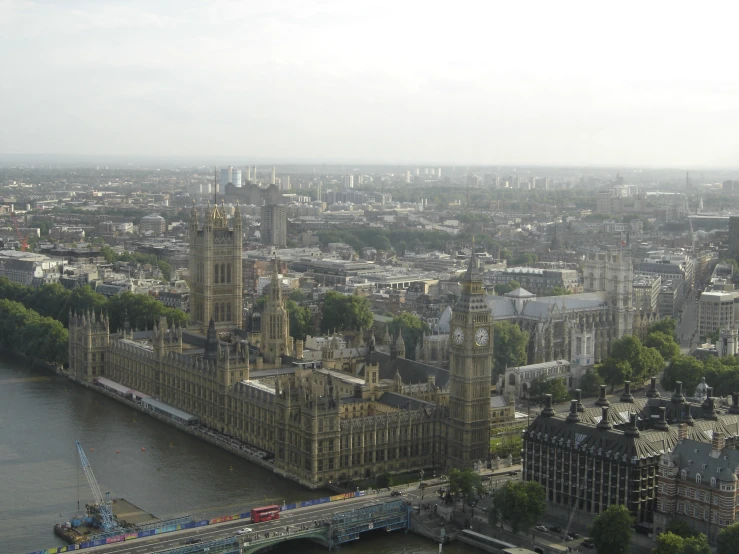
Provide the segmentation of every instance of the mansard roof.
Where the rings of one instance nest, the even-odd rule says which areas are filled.
[[[633,434],[617,429],[602,429],[589,423],[577,422],[573,423],[566,421],[567,412],[551,416],[539,415],[524,433],[524,439],[539,441],[560,447],[566,447],[623,463],[633,462],[638,459],[656,457],[665,452],[659,441],[660,437],[654,436],[656,431]],[[669,432],[658,432],[669,436]]]
[[[694,480],[699,473],[706,482],[712,477],[724,482],[733,482],[738,480],[736,474],[739,469],[739,451],[732,448],[724,448],[716,457],[712,456],[713,447],[710,443],[687,439],[676,446],[671,456],[671,460],[681,471],[686,470],[685,479]]]
[[[378,402],[398,409],[408,409],[415,410],[426,407],[427,408],[434,408],[436,404],[412,397],[392,392],[386,392],[379,398]]]

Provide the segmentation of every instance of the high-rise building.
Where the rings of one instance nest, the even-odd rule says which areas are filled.
[[[739,257],[739,216],[729,216],[729,253],[730,257],[734,258]]]
[[[252,166],[248,165],[247,168],[246,181],[250,183],[252,180]]]
[[[217,329],[233,329],[242,327],[242,231],[241,214],[237,204],[233,219],[233,225],[230,229],[225,211],[217,206],[208,207],[201,228],[197,211],[194,205],[191,212],[189,233],[190,237],[191,317],[190,327],[205,334],[212,318]]]
[[[141,218],[139,225],[139,233],[141,234],[152,233],[157,236],[163,234],[166,229],[166,220],[158,214],[151,214]]]
[[[282,181],[282,190],[291,190],[291,180],[289,175],[286,175]]]
[[[354,187],[354,177],[352,174],[348,174],[344,176],[344,188],[346,189],[350,189]]]
[[[262,242],[266,245],[281,247],[286,247],[287,239],[287,227],[286,206],[282,205],[270,204],[261,207],[261,224],[260,228],[261,232]]]
[[[238,188],[242,187],[242,173],[241,169],[233,168],[231,178],[232,178],[231,183]]]
[[[411,181],[411,174],[409,170],[407,170],[405,176],[405,181],[406,183],[410,183]]]
[[[276,184],[276,170],[275,166],[272,166],[271,171],[270,184]]]
[[[323,201],[322,190],[322,183],[318,182],[316,186],[317,190],[317,194],[316,199],[319,203]]]
[[[220,179],[219,183],[221,192],[225,191],[226,184],[233,183],[232,177],[232,173],[233,169],[231,165],[230,167],[220,169]]]
[[[483,278],[473,251],[466,273],[461,282],[462,288],[461,294],[453,309],[451,325],[450,364],[449,433],[448,437],[447,466],[461,468],[471,467],[474,462],[484,460],[488,456],[490,436],[490,401],[491,369],[493,365],[493,320],[483,287]]]

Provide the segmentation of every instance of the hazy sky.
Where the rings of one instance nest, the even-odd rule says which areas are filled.
[[[234,164],[260,159],[352,162],[660,166],[689,167],[739,167],[739,44],[736,24],[739,8],[728,2],[519,2],[303,0],[296,1],[80,0],[36,1],[0,0],[0,153],[60,153],[97,155],[234,156]]]

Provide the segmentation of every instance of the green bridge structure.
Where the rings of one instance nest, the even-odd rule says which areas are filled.
[[[205,551],[211,554],[256,554],[281,543],[302,539],[310,540],[324,546],[330,551],[337,551],[342,544],[358,540],[362,533],[381,530],[388,532],[399,530],[408,530],[411,516],[411,505],[403,500],[393,500],[351,510],[337,511],[323,525],[300,530],[291,528],[290,532],[273,532],[270,536],[246,540],[240,537],[231,537],[160,551],[160,554],[198,554]]]

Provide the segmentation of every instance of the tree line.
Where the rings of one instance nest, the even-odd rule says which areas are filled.
[[[58,284],[47,284],[37,288],[14,283],[5,277],[0,277],[0,299],[10,300],[21,304],[27,309],[37,312],[40,316],[53,318],[61,323],[64,327],[69,327],[69,312],[84,312],[92,310],[107,313],[110,320],[110,332],[116,332],[122,328],[126,319],[132,328],[139,329],[153,328],[154,322],[158,323],[161,316],[167,317],[168,323],[183,326],[187,324],[189,316],[183,311],[165,306],[150,295],[125,292],[108,298],[96,292],[88,285],[69,290]]]
[[[50,317],[41,315],[34,310],[26,308],[22,303],[5,299],[0,299],[0,348],[17,352],[33,359],[38,359],[50,363],[62,365],[68,362],[68,332],[62,323]]]

